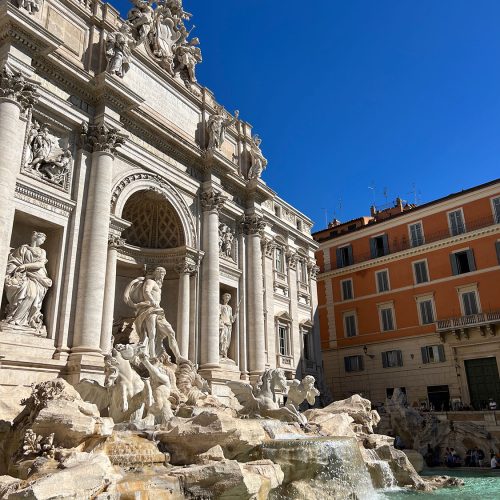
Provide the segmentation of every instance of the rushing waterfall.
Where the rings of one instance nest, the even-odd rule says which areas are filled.
[[[283,486],[272,492],[270,498],[278,500],[289,498],[300,498],[374,500],[377,495],[359,449],[357,442],[354,438],[339,437],[337,438],[318,438],[274,440],[263,445],[262,450],[263,458],[268,458],[280,465],[285,475]]]
[[[372,482],[375,481],[375,486],[379,488],[390,489],[397,488],[397,482],[395,478],[391,468],[388,462],[381,459],[374,450],[367,449],[363,451],[370,459],[368,463],[370,468],[376,469],[376,473],[372,473]],[[374,475],[376,479],[374,480]]]

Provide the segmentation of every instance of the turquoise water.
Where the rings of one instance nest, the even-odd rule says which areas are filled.
[[[492,500],[496,500],[500,499],[500,471],[480,470],[468,470],[432,469],[431,471],[427,471],[421,475],[446,475],[456,477],[462,479],[465,484],[463,487],[441,489],[431,493],[408,492],[400,491],[384,492],[384,497],[389,500],[406,500],[410,499],[433,500],[473,500],[477,499]]]

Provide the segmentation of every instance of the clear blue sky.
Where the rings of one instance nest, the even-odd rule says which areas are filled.
[[[315,231],[325,226],[324,207],[330,216],[345,220],[369,213],[372,197],[369,186],[374,185],[375,204],[385,204],[384,189],[390,202],[397,196],[412,202],[416,193],[421,203],[500,177],[500,0],[326,0],[314,2],[275,0],[184,0],[184,8],[194,14],[195,34],[200,38],[204,61],[198,68],[198,80],[213,91],[218,101],[230,110],[239,109],[241,118],[251,123],[263,140],[262,149],[270,164],[262,178],[281,196],[315,221]],[[130,4],[126,0],[112,2],[125,16]]]

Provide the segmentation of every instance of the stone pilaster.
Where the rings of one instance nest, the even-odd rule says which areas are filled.
[[[243,228],[246,235],[247,243],[247,293],[248,315],[247,319],[248,325],[248,340],[250,381],[255,381],[262,372],[264,372],[266,363],[265,352],[263,285],[261,240],[266,224],[262,217],[255,215],[246,215],[243,220]]]
[[[14,200],[16,180],[21,166],[26,122],[21,120],[23,113],[37,102],[38,98],[37,85],[29,81],[20,73],[5,66],[0,76],[0,198],[1,202],[0,217],[0,275],[3,281],[10,247],[10,243],[14,214]],[[0,302],[3,294],[3,284],[0,288]]]
[[[118,250],[126,241],[116,235],[110,234],[108,241],[108,248],[106,268],[105,288],[102,321],[100,347],[103,354],[110,353],[114,313],[115,294],[116,284],[116,271]]]
[[[89,356],[93,358],[101,356],[101,329],[103,317],[103,311],[104,291],[106,283],[106,268],[110,219],[110,204],[114,157],[115,149],[124,143],[124,138],[117,130],[102,125],[98,126],[84,127],[82,137],[83,141],[93,150],[90,175],[81,252],[74,336],[71,357]]]
[[[190,278],[191,274],[195,273],[197,267],[195,262],[188,258],[181,260],[176,267],[176,270],[179,275],[178,300],[177,321],[177,328],[176,335],[179,348],[182,357],[187,359],[189,355],[190,331]]]
[[[201,284],[201,369],[219,368],[219,213],[227,198],[212,189],[201,194],[201,204],[203,212],[203,250],[206,254],[202,265]]]

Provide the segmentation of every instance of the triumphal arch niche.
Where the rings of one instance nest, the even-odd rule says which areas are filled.
[[[0,273],[4,278],[0,315],[0,386],[26,384],[61,375],[76,383],[81,377],[103,378],[103,357],[114,344],[139,343],[150,357],[165,347],[173,360],[190,360],[211,384],[215,394],[225,394],[227,380],[255,380],[267,368],[282,367],[290,378],[311,374],[320,379],[319,343],[316,316],[316,271],[310,220],[279,197],[261,178],[269,166],[258,136],[240,112],[229,113],[197,79],[196,67],[202,62],[202,45],[182,0],[148,1],[135,0],[123,19],[114,7],[99,0],[0,0],[1,55],[0,106]]]

